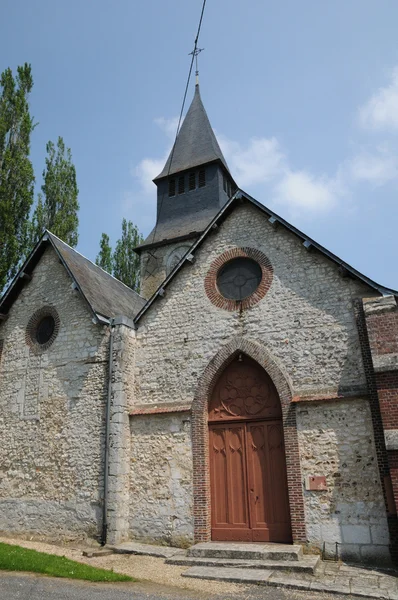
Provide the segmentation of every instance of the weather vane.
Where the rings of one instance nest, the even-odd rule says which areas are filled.
[[[193,55],[195,58],[196,69],[195,73],[196,77],[196,85],[198,85],[199,81],[198,59],[198,55],[205,49],[203,48],[196,48],[191,52],[190,51],[189,55]]]

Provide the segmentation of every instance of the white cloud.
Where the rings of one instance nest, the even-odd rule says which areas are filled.
[[[175,137],[179,118],[175,117],[169,118],[159,117],[153,120],[167,136],[174,142]],[[181,125],[182,125],[183,120],[182,118]]]
[[[276,138],[251,138],[245,147],[239,143],[219,134],[217,138],[230,169],[239,185],[244,186],[268,182],[276,177],[282,171],[285,161],[285,157]]]
[[[375,130],[398,130],[398,66],[392,70],[389,85],[379,88],[376,92],[359,110],[359,124],[366,129]]]
[[[326,212],[333,208],[337,203],[340,196],[343,192],[341,184],[336,180],[332,180],[326,177],[316,177],[305,171],[297,171],[287,170],[282,178],[274,187],[273,200],[274,204],[279,204],[287,206],[292,213],[298,213],[305,210],[314,213],[319,213]]]
[[[380,186],[398,178],[398,156],[387,146],[380,146],[371,151],[363,150],[358,154],[348,161],[348,174],[354,182],[358,182],[362,181],[370,183],[376,186]]]

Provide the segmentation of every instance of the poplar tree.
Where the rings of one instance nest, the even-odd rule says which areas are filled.
[[[102,233],[100,244],[100,251],[96,258],[96,265],[100,266],[103,269],[111,275],[113,271],[113,264],[112,249],[109,242],[109,237],[106,233]]]
[[[0,76],[0,292],[15,274],[21,257],[25,255],[29,242],[29,215],[34,196],[34,171],[29,157],[30,151],[30,140],[34,125],[29,109],[29,95],[33,87],[33,81],[30,64],[26,64],[17,67],[17,74],[14,78],[11,68],[7,68]]]
[[[32,220],[31,231],[31,244],[37,243],[45,228],[49,230],[69,245],[75,247],[78,242],[78,212],[79,208],[78,197],[79,190],[77,186],[75,166],[72,161],[72,156],[70,148],[66,148],[62,137],[58,137],[57,146],[49,140],[46,147],[47,152],[46,167],[43,172],[43,184],[41,188],[42,192],[39,196]]]
[[[109,236],[103,232],[100,241],[100,251],[96,259],[96,264],[134,290],[139,292],[140,282],[140,265],[139,256],[134,252],[134,248],[143,242],[143,238],[136,225],[124,218],[122,222],[122,233],[121,238],[117,241],[115,249],[113,253],[109,242]]]

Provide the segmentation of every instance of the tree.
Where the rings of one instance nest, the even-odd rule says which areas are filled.
[[[113,268],[113,264],[112,249],[109,242],[109,237],[106,233],[102,233],[100,244],[100,251],[96,258],[96,264],[106,271],[110,274],[112,274]]]
[[[139,256],[132,250],[143,241],[143,237],[139,232],[137,227],[130,221],[122,220],[122,237],[117,241],[115,250],[113,256],[113,274],[118,279],[134,290],[139,291],[140,280],[139,273]]]
[[[33,86],[33,80],[31,72],[31,65],[26,63],[18,67],[15,79],[9,67],[0,75],[0,85],[1,89],[0,98],[0,291],[15,274],[21,257],[25,255],[29,242],[29,213],[34,199],[34,173],[32,164],[29,158],[31,134],[35,126],[30,115],[28,99]]]
[[[79,190],[77,186],[75,166],[72,162],[71,148],[66,148],[62,137],[58,137],[57,146],[49,140],[46,147],[47,152],[46,167],[43,173],[44,182],[41,188],[43,195],[39,194],[38,201],[33,215],[31,229],[31,240],[32,246],[41,236],[44,229],[48,229],[72,247],[76,247],[78,240],[78,212],[79,208],[78,197]]]
[[[122,222],[122,237],[117,241],[115,250],[112,255],[112,250],[109,241],[109,235],[102,233],[100,244],[100,251],[96,259],[96,264],[108,272],[134,290],[139,292],[140,282],[140,264],[138,255],[132,250],[144,240],[138,229],[131,221],[128,221],[124,218]]]

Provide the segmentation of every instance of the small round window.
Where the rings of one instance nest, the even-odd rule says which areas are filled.
[[[44,306],[32,315],[27,325],[25,338],[27,343],[35,353],[40,353],[48,349],[52,344],[56,338],[60,327],[60,322],[59,315],[53,306]]]
[[[243,300],[255,292],[261,282],[262,276],[262,270],[259,264],[251,258],[241,257],[237,257],[224,265],[219,271],[217,275],[217,286],[219,291],[224,298],[237,301]]]
[[[55,320],[52,315],[48,315],[41,319],[36,328],[35,337],[38,344],[43,345],[49,342],[53,335],[55,328]]]

